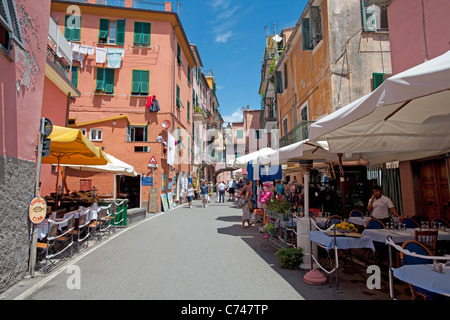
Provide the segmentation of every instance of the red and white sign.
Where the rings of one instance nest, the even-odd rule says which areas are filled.
[[[154,165],[158,164],[158,163],[155,157],[153,155],[151,159],[149,162],[149,164]]]
[[[36,224],[40,224],[41,223],[45,220],[47,212],[47,205],[45,199],[41,197],[37,196],[32,199],[29,204],[28,211],[29,219],[32,223]]]

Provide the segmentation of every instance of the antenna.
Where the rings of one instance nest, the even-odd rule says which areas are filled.
[[[177,14],[179,15],[182,10],[182,7],[181,2],[178,1],[177,4]]]

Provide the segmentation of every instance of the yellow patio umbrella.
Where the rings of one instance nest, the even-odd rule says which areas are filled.
[[[104,153],[89,140],[84,136],[81,130],[57,126],[53,126],[52,133],[47,137],[51,140],[50,149],[50,154],[46,157],[42,157],[42,163],[53,164],[58,164],[57,172],[56,189],[57,197],[58,195],[57,191],[59,180],[59,168],[61,164],[86,165],[106,165],[109,161]]]

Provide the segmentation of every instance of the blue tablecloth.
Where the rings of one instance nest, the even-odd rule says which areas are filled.
[[[367,248],[371,249],[375,252],[375,248],[371,239],[365,236],[358,238],[347,236],[340,236],[336,238],[336,244],[338,249],[348,249]],[[310,231],[310,240],[319,244],[326,247],[327,250],[330,250],[333,246],[334,241],[334,237],[328,235],[320,231]]]
[[[450,267],[444,267],[443,270],[444,273],[440,274],[432,269],[432,265],[406,265],[399,268],[394,269],[393,273],[395,277],[401,280],[409,283],[413,285],[433,292],[450,296]]]

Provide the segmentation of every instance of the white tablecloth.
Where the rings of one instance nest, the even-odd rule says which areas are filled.
[[[432,265],[406,265],[399,268],[393,270],[393,274],[396,278],[409,283],[413,285],[433,292],[450,296],[450,267],[443,267],[443,274],[436,272],[432,269]]]
[[[368,220],[372,219],[372,217],[367,217],[363,216],[365,217],[351,217],[347,220],[351,223],[355,225],[365,226]],[[393,218],[394,224],[394,226],[398,226],[399,222],[399,218],[395,217]]]
[[[50,219],[45,219],[42,223],[36,226],[36,228],[37,236],[39,240],[43,240],[47,235],[49,231],[50,224],[48,220]],[[69,217],[51,219],[56,222],[62,222],[62,223],[58,225],[58,228],[61,232],[64,227],[67,227],[68,223],[68,219],[74,214],[72,213],[67,216]]]
[[[395,243],[403,243],[407,241],[415,239],[415,230],[420,230],[418,229],[395,230],[381,229],[366,229],[361,233],[365,236],[368,237],[373,241],[385,243],[387,237],[390,235]],[[437,241],[445,240],[450,240],[450,232],[439,231]]]

